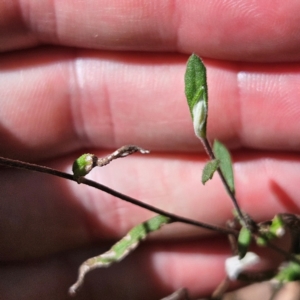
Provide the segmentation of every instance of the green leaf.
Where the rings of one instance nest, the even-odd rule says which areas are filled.
[[[75,160],[73,164],[72,169],[74,175],[74,179],[79,183],[81,182],[81,178],[88,174],[96,165],[97,161],[97,157],[95,155],[87,153],[82,155],[77,159]]]
[[[279,215],[275,215],[275,216],[272,220],[271,224],[264,225],[260,225],[259,230],[259,234],[256,238],[256,244],[263,247],[267,246],[269,242],[270,242],[274,239],[282,237],[285,233],[286,232],[285,228],[285,224],[280,214]]]
[[[208,108],[207,90],[206,69],[202,61],[199,57],[192,53],[187,63],[186,71],[185,76],[185,92],[189,107],[193,122],[195,133],[199,139],[206,138],[207,112]]]
[[[228,186],[229,186],[230,190],[233,194],[235,193],[234,180],[232,165],[231,157],[229,152],[226,147],[222,143],[215,139],[213,147],[213,151],[215,156],[220,162],[220,168],[222,172]]]
[[[293,261],[289,261],[285,266],[280,268],[280,270],[273,280],[276,282],[283,283],[300,280],[300,267],[299,263]],[[295,256],[299,259],[299,255]]]
[[[119,262],[135,249],[141,241],[145,239],[149,233],[153,232],[159,229],[164,225],[172,222],[170,218],[160,215],[158,215],[136,226],[127,233],[127,235],[114,245],[113,245],[111,249],[104,253],[98,256],[93,257],[87,260],[80,266],[79,271],[78,278],[75,284],[70,287],[69,292],[71,295],[75,295],[76,291],[83,282],[86,273],[96,268],[107,267],[116,262]]]
[[[246,254],[250,245],[251,241],[251,233],[246,227],[242,227],[239,233],[238,240],[238,250],[239,258],[242,259]]]
[[[282,237],[285,233],[285,226],[284,222],[281,217],[280,215],[275,215],[275,216],[272,220],[272,222],[270,226],[270,233],[274,235],[276,237]]]
[[[256,244],[261,247],[265,247],[269,244],[267,243],[273,238],[271,237],[266,234],[261,234],[261,235],[256,237],[255,240]]]
[[[205,184],[208,180],[212,179],[213,176],[215,171],[218,169],[219,165],[219,160],[215,159],[206,163],[206,164],[202,173],[202,183]]]

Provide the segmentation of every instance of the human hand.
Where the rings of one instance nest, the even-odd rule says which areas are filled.
[[[207,158],[194,134],[184,94],[183,76],[188,53],[194,52],[203,57],[208,68],[209,105],[208,136],[222,141],[233,149],[237,195],[241,207],[257,221],[269,219],[276,213],[287,211],[298,212],[299,157],[296,152],[300,147],[299,131],[298,50],[298,1],[290,1],[272,9],[265,3],[246,3],[211,1],[199,4],[195,2],[143,2],[97,1],[15,2],[7,1],[0,4],[1,23],[0,46],[3,53],[0,59],[1,77],[0,93],[1,97],[0,126],[1,155],[38,163],[70,172],[72,161],[87,150],[101,156],[120,146],[133,143],[153,151],[149,156],[138,155],[117,161],[100,170],[93,170],[89,177],[124,193],[163,209],[194,219],[221,226],[231,217],[232,205],[217,176],[204,187],[200,184],[202,168]],[[78,265],[86,258],[102,252],[135,225],[150,217],[150,213],[90,188],[46,175],[1,168],[2,191],[0,203],[1,269],[0,295],[5,299],[67,299],[67,289],[75,280]],[[224,260],[230,253],[226,237],[216,239],[213,233],[175,224],[166,227],[132,255],[111,269],[97,270],[89,275],[76,299],[156,299],[184,285],[194,295],[210,294],[224,276]]]

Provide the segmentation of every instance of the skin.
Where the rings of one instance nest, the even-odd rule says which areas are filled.
[[[185,97],[183,79],[187,58],[192,51],[204,58],[208,73],[209,101],[208,137],[217,138],[231,148],[235,164],[236,192],[241,207],[257,221],[271,219],[278,211],[299,213],[300,147],[300,68],[299,1],[240,1],[151,1],[73,1],[17,1],[5,0],[0,2],[0,133],[0,155],[42,164],[69,172],[74,159],[86,152],[105,155],[125,144],[135,144],[152,151],[150,155],[138,154],[115,161],[104,169],[93,170],[89,177],[124,193],[161,208],[183,216],[222,226],[231,216],[232,205],[217,176],[205,186],[201,186],[201,171],[207,159],[199,141],[195,138]],[[105,251],[132,227],[152,216],[149,212],[77,183],[31,172],[1,168],[0,229],[0,295],[5,299],[68,299],[67,289],[75,280],[79,264],[87,258]],[[210,294],[224,276],[224,260],[230,253],[226,237],[215,238],[215,233],[188,226],[168,225],[151,238],[149,243],[111,269],[98,270],[90,274],[76,299],[158,299],[183,286],[188,287],[193,297]]]

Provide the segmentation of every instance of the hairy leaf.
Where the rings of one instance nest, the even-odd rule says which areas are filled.
[[[282,215],[278,214],[279,215],[275,215],[271,222],[271,224],[260,224],[259,229],[259,236],[256,237],[256,241],[257,245],[262,246],[267,246],[269,242],[276,238],[282,237],[286,232],[285,225],[285,224],[282,218]]]
[[[233,194],[235,193],[234,180],[232,165],[231,157],[229,152],[226,147],[222,143],[217,140],[215,140],[213,146],[213,151],[215,156],[220,162],[220,168],[226,181],[226,182],[230,189]]]
[[[196,55],[192,54],[189,59],[187,63],[186,71],[185,76],[185,92],[189,107],[193,122],[195,133],[201,139],[206,137],[207,112],[208,108],[207,89],[206,73],[206,69],[201,59]]]
[[[276,237],[282,237],[285,233],[285,225],[283,220],[280,215],[275,215],[275,216],[272,220],[272,222],[270,226],[270,233],[274,235]]]
[[[79,271],[78,278],[75,284],[70,287],[69,292],[71,295],[75,295],[77,289],[83,282],[85,274],[90,271],[96,268],[107,267],[113,263],[121,261],[124,258],[130,253],[138,246],[140,242],[146,238],[148,234],[159,229],[166,224],[171,223],[171,219],[162,215],[158,215],[136,226],[127,233],[127,235],[114,245],[113,245],[111,249],[104,253],[98,256],[91,258],[87,260],[80,266]]]
[[[246,227],[242,227],[239,234],[238,239],[238,250],[239,258],[242,259],[246,254],[250,245],[251,241],[251,233]]]
[[[208,180],[212,179],[213,176],[216,170],[218,169],[219,165],[219,160],[215,159],[206,163],[206,164],[202,173],[202,183],[205,184]]]

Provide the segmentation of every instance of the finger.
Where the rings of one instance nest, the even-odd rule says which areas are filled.
[[[199,239],[192,241],[186,241],[178,243],[144,243],[136,250],[123,260],[112,267],[94,270],[87,275],[81,288],[76,295],[76,299],[93,299],[97,298],[106,299],[159,299],[183,287],[187,288],[191,297],[193,298],[211,294],[214,290],[225,277],[224,266],[225,259],[231,256],[227,239],[214,237],[213,239]],[[47,259],[31,261],[20,264],[8,264],[0,269],[1,280],[0,285],[1,295],[7,300],[14,299],[21,294],[23,300],[42,299],[66,299],[68,289],[76,279],[78,266],[86,259],[97,255],[107,249],[107,245],[102,244],[91,249],[87,249],[60,254]],[[268,250],[268,255],[265,259],[265,266],[268,266],[268,270],[276,264],[278,257],[274,252]],[[238,286],[235,281],[234,287]]]
[[[74,58],[73,52],[50,48],[46,48],[23,53],[7,54],[1,58],[1,75],[0,95],[3,100],[0,115],[1,125],[0,130],[1,154],[19,159],[38,160],[64,154],[80,148],[117,148],[124,144],[136,144],[152,150],[167,151],[198,151],[202,148],[193,133],[192,124],[185,97],[183,79],[187,57],[175,55],[127,54],[115,54],[103,52],[79,51]],[[300,146],[299,128],[300,124],[299,83],[299,65],[284,64],[275,66],[258,64],[254,65],[226,63],[217,61],[205,60],[208,72],[209,106],[208,135],[211,139],[218,138],[231,147],[247,147],[255,149],[286,150],[299,150]]]
[[[224,260],[229,254],[229,249],[225,240],[217,240],[211,241],[196,241],[183,244],[170,243],[165,245],[148,243],[143,245],[121,262],[110,268],[99,269],[89,273],[75,299],[92,299],[96,298],[107,299],[159,299],[179,288],[187,287],[192,295],[202,295],[211,293],[224,276]],[[0,283],[1,294],[6,300],[15,299],[21,294],[23,300],[42,299],[66,299],[69,287],[76,279],[78,266],[81,262],[89,257],[97,255],[106,248],[103,244],[93,249],[58,255],[38,261],[31,261],[21,264],[8,264],[1,268],[0,274],[2,279]]]
[[[133,227],[151,217],[152,213],[85,185],[41,174],[6,169],[1,172],[2,191],[0,215],[1,241],[0,254],[3,260],[28,259],[74,248],[101,239],[118,239],[123,236]],[[103,168],[93,170],[88,177],[130,196],[169,212],[206,223],[223,227],[226,221],[232,217],[233,206],[221,183],[220,179],[215,175],[212,181],[203,186],[201,182],[201,175],[206,158],[196,155],[174,155],[154,155],[147,158],[140,155],[118,160]],[[235,167],[236,194],[242,210],[246,211],[257,222],[269,220],[278,212],[299,212],[299,191],[298,187],[300,162],[298,155],[276,155],[272,153],[253,154],[244,152],[234,155]],[[180,224],[169,224],[156,234],[153,238],[179,239],[207,235],[215,235],[215,232]],[[52,165],[70,171],[70,160],[65,159]]]
[[[149,5],[148,1],[131,1],[124,6],[119,0],[109,1],[89,1],[84,3],[71,1],[44,2],[28,1],[23,0],[19,2],[5,2],[1,4],[0,10],[1,28],[1,47],[2,51],[39,45],[43,43],[110,50],[118,50],[175,51],[187,53],[196,52],[200,55],[213,58],[233,60],[262,61],[291,61],[299,59],[299,48],[300,38],[298,32],[299,17],[297,13],[300,9],[298,0],[282,2],[270,10],[270,3],[258,1],[243,1],[239,2],[217,1],[200,2],[194,1],[178,1],[175,6],[174,1],[162,2],[156,2]]]

